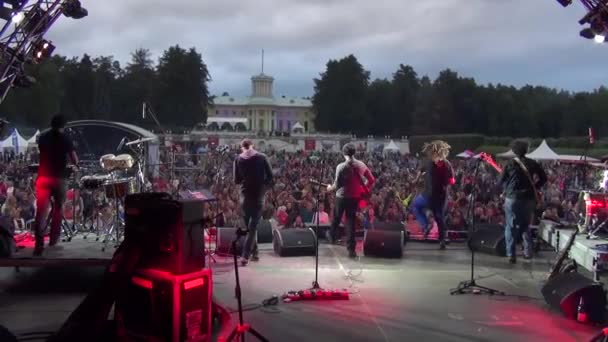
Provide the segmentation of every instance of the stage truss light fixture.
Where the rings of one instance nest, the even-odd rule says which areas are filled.
[[[81,2],[78,0],[67,0],[63,5],[63,12],[66,17],[69,17],[75,19],[81,19],[87,16],[88,16],[88,10],[82,7]]]
[[[50,57],[56,47],[49,41],[44,39],[44,36],[56,21],[62,16],[78,19],[86,17],[88,13],[79,0],[16,0],[4,1],[0,0],[0,19],[5,19],[6,23],[0,28],[0,102],[1,104],[13,87],[27,87],[35,83],[35,79],[25,73],[25,63],[39,63]]]
[[[35,45],[34,54],[33,58],[35,63],[40,63],[50,57],[54,50],[55,50],[55,46],[50,42],[46,40],[42,40],[42,41]]]
[[[608,34],[608,0],[579,0],[583,6],[587,9],[587,13],[583,18],[579,20],[579,25],[590,25],[580,32],[580,36],[588,39],[592,39],[597,43],[604,43],[606,35]],[[566,7],[572,4],[573,0],[557,0],[562,6]]]

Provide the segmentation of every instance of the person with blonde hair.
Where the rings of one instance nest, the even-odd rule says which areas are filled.
[[[438,228],[440,249],[445,249],[445,237],[447,229],[445,219],[449,186],[455,184],[454,173],[451,165],[447,159],[451,148],[446,141],[436,140],[429,143],[425,143],[422,149],[427,158],[422,169],[417,178],[424,176],[424,191],[415,198],[413,205],[413,211],[424,233],[425,240],[430,233],[433,226],[433,222],[430,218],[432,217]]]

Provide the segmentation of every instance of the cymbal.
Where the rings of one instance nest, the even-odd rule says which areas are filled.
[[[148,142],[154,140],[154,138],[149,137],[147,138],[143,138],[129,142],[124,145],[129,146],[142,143]]]

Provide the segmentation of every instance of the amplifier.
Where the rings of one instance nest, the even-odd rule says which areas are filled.
[[[125,294],[117,298],[115,314],[118,325],[118,331],[119,337],[131,341],[211,342],[212,324],[212,280],[211,271],[207,269],[183,275],[176,275],[166,272],[148,269],[139,269],[134,274]]]

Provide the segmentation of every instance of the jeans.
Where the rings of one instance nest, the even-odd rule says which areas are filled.
[[[439,241],[443,242],[445,240],[445,236],[447,229],[445,220],[445,216],[447,207],[447,201],[441,201],[436,204],[429,200],[424,196],[420,194],[415,199],[413,205],[413,212],[422,229],[425,233],[432,228],[429,228],[429,221],[425,211],[430,211],[438,227]]]
[[[340,224],[343,214],[346,216],[346,224],[345,231],[347,235],[347,248],[349,252],[355,252],[356,247],[355,234],[355,225],[356,215],[360,200],[355,198],[336,197],[336,203],[334,215],[330,231],[331,238],[335,240],[336,236],[336,232]]]
[[[242,206],[244,220],[245,226],[248,230],[248,233],[245,239],[245,242],[242,249],[242,258],[249,260],[250,254],[257,255],[258,251],[257,240],[257,229],[261,216],[262,208],[262,204],[255,201],[252,203],[248,203],[248,201],[245,201]]]
[[[516,248],[517,237],[521,234],[523,239],[524,255],[528,257],[532,255],[532,249],[531,236],[529,228],[531,217],[535,207],[535,201],[533,200],[507,198],[504,203],[505,217],[505,231],[506,253],[507,257],[514,257],[516,254],[515,250]]]
[[[60,178],[44,177],[39,177],[36,182],[36,201],[37,205],[34,224],[35,236],[35,246],[38,250],[44,247],[44,240],[46,217],[45,218],[51,198],[53,198],[53,203],[51,215],[50,245],[55,245],[59,240],[61,231],[60,231],[62,216],[62,207],[65,200],[66,186],[65,180]]]

